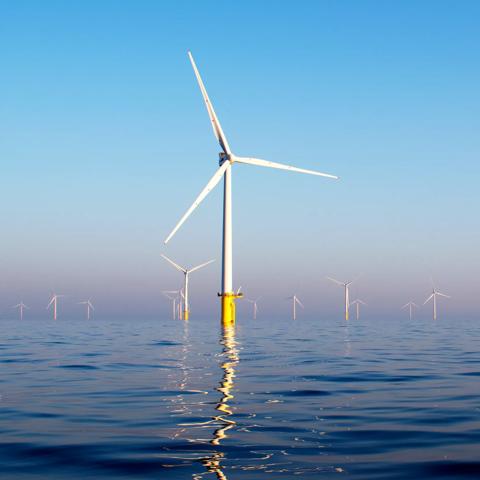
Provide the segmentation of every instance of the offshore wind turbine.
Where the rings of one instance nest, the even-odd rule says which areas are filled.
[[[293,296],[287,298],[287,299],[292,300],[292,306],[293,320],[296,320],[296,307],[297,303],[301,308],[304,308],[304,306],[295,293]]]
[[[401,309],[409,308],[409,319],[412,320],[413,316],[413,312],[414,308],[418,308],[418,305],[412,301],[409,301],[408,303],[401,307]]]
[[[58,298],[64,297],[66,295],[61,295],[53,294],[49,303],[46,308],[47,310],[53,303],[53,319],[56,320],[57,320],[57,304]]]
[[[189,303],[188,292],[189,278],[189,274],[200,269],[215,261],[213,260],[209,261],[192,268],[188,269],[179,265],[165,255],[161,254],[162,257],[178,270],[184,274],[183,300],[183,318],[188,321],[189,317]]]
[[[363,301],[359,299],[357,299],[353,301],[352,300],[351,305],[356,305],[356,320],[359,320],[360,316],[360,304],[366,306],[368,305]]]
[[[350,306],[349,297],[349,286],[355,281],[346,282],[342,282],[330,277],[326,278],[337,284],[343,287],[344,287],[344,292],[345,312],[345,320],[349,321],[349,304]]]
[[[433,287],[431,295],[425,300],[424,305],[433,299],[433,320],[437,320],[437,298],[438,296],[447,298],[451,298],[451,297],[447,295],[440,292]]]
[[[12,307],[13,308],[18,308],[19,310],[20,320],[23,320],[23,315],[24,309],[29,309],[29,307],[23,303],[23,301],[20,302],[20,303]]]
[[[254,300],[250,299],[247,299],[248,302],[252,304],[253,308],[253,319],[256,320],[257,316],[258,308],[257,304],[258,300],[262,297],[258,297],[258,298]]]
[[[172,316],[175,321],[176,318],[176,313],[177,315],[176,309],[177,297],[178,299],[179,291],[177,290],[175,291],[163,291],[162,294],[166,297],[172,301]],[[171,296],[174,295],[176,296]]]
[[[87,320],[89,320],[91,315],[90,314],[91,309],[93,311],[95,310],[93,304],[92,304],[90,299],[78,303],[81,304],[86,305],[86,314]]]
[[[219,295],[221,301],[222,323],[235,323],[235,299],[241,297],[241,293],[235,293],[233,289],[232,258],[232,203],[231,194],[232,168],[235,163],[240,163],[285,170],[314,175],[337,179],[336,176],[277,163],[250,157],[240,157],[233,154],[215,112],[191,53],[187,52],[189,57],[209,115],[214,134],[221,148],[219,155],[219,168],[177,224],[166,238],[165,243],[169,241],[185,221],[223,177],[224,183],[223,206],[223,233],[222,256],[222,274],[221,291]]]

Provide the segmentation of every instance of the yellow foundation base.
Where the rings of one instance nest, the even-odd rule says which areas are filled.
[[[221,306],[222,324],[225,326],[231,326],[235,324],[236,314],[235,303],[235,299],[243,297],[243,294],[237,294],[233,293],[218,294],[221,298]]]
[[[189,312],[188,310],[184,310],[183,315],[183,319],[185,320],[189,320]]]

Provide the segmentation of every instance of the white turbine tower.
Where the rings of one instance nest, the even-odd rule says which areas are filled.
[[[413,312],[414,308],[418,308],[418,305],[412,301],[409,301],[408,303],[401,307],[401,309],[404,309],[408,307],[409,311],[409,319],[412,320],[413,316]]]
[[[438,296],[447,298],[451,298],[451,297],[447,295],[440,292],[433,287],[431,295],[428,297],[424,303],[424,305],[430,301],[432,298],[433,300],[433,320],[437,320],[437,298]]]
[[[343,287],[344,287],[344,292],[345,314],[345,320],[349,321],[349,307],[350,303],[349,298],[349,286],[355,281],[346,282],[342,282],[330,277],[326,278],[337,284]]]
[[[64,297],[66,295],[61,295],[53,294],[49,303],[46,308],[47,310],[53,303],[53,319],[56,320],[57,320],[57,306],[58,298]]]
[[[232,168],[235,163],[239,163],[286,170],[337,179],[336,176],[310,170],[303,169],[250,157],[239,157],[233,154],[215,112],[193,58],[190,52],[188,52],[189,57],[209,115],[214,134],[221,148],[219,155],[219,168],[165,240],[165,244],[169,241],[185,221],[223,177],[224,183],[223,214],[223,241],[222,264],[222,282],[220,295],[222,304],[222,323],[235,323],[235,299],[242,295],[234,293],[232,274],[232,212],[231,189]]]
[[[258,311],[258,307],[257,304],[258,300],[262,297],[258,297],[258,298],[254,300],[250,299],[247,299],[248,302],[252,304],[253,308],[253,319],[256,320]]]
[[[177,291],[162,291],[163,295],[172,301],[172,316],[174,320],[178,317],[175,316],[177,315],[176,308],[177,299],[179,295],[179,290],[175,290]]]
[[[24,309],[29,309],[29,307],[23,303],[23,301],[20,302],[20,303],[12,307],[13,308],[18,308],[19,310],[20,320],[23,320],[23,315]]]
[[[359,320],[360,316],[360,305],[368,306],[366,305],[368,304],[359,299],[357,299],[353,301],[352,300],[351,305],[356,305],[356,320]]]
[[[292,306],[293,320],[296,320],[296,307],[297,303],[301,308],[304,308],[304,306],[296,295],[295,293],[293,296],[287,298],[287,299],[292,300]]]
[[[184,274],[183,301],[183,316],[185,320],[189,320],[189,301],[188,292],[189,278],[189,274],[194,272],[215,261],[211,260],[195,267],[188,269],[177,264],[173,260],[169,259],[166,255],[162,254],[161,256],[178,270]]]
[[[86,316],[87,320],[89,320],[91,315],[90,312],[95,310],[93,304],[92,304],[90,299],[85,301],[79,302],[79,304],[86,305]]]

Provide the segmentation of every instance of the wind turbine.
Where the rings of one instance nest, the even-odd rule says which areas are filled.
[[[258,297],[258,298],[254,300],[250,299],[247,299],[247,301],[253,305],[253,319],[256,320],[257,316],[258,308],[257,304],[258,300],[262,297]]]
[[[360,299],[357,299],[353,301],[352,300],[351,305],[356,305],[356,320],[359,320],[360,314],[360,304],[366,306],[368,305]]]
[[[185,221],[223,177],[224,182],[223,211],[222,281],[220,297],[221,301],[222,323],[235,323],[235,299],[243,296],[234,292],[233,288],[232,267],[232,206],[231,193],[232,171],[234,163],[241,163],[291,171],[337,179],[339,177],[315,171],[308,170],[250,157],[239,157],[233,154],[215,112],[193,58],[192,54],[188,51],[188,55],[201,91],[212,126],[214,134],[221,148],[219,155],[219,168],[165,240],[165,244],[169,241]]]
[[[172,301],[172,314],[174,321],[176,318],[176,304],[179,293],[178,289],[175,291],[162,291],[163,295]],[[171,296],[174,294],[176,296]]]
[[[57,304],[58,298],[64,297],[66,295],[61,295],[53,294],[49,303],[46,308],[47,310],[53,303],[53,319],[56,320],[57,320]]]
[[[440,292],[433,287],[431,295],[428,297],[424,303],[424,305],[430,301],[432,298],[433,300],[433,320],[437,320],[437,296],[439,296],[447,298],[451,298],[451,297],[447,295]]]
[[[93,311],[95,310],[93,304],[92,304],[90,299],[85,301],[79,302],[79,304],[81,304],[86,305],[86,309],[87,319],[88,321],[90,318],[90,313],[91,309]]]
[[[29,307],[23,303],[23,301],[20,302],[20,303],[12,307],[13,308],[18,308],[19,310],[20,316],[20,320],[23,320],[23,313],[24,309],[29,309]]]
[[[346,282],[342,282],[337,280],[330,277],[326,278],[337,284],[344,287],[344,291],[345,311],[345,320],[349,321],[349,304],[350,306],[349,297],[349,286],[355,281]]]
[[[293,308],[293,320],[296,320],[296,307],[297,303],[301,308],[304,308],[304,306],[295,294],[292,296],[287,298],[287,299],[292,300]]]
[[[418,307],[418,305],[412,301],[409,301],[408,303],[401,307],[401,309],[409,308],[409,319],[412,320],[413,316],[413,309]]]
[[[162,253],[161,256],[178,270],[184,274],[183,301],[183,305],[184,307],[183,312],[183,316],[185,320],[189,320],[189,305],[188,292],[189,274],[215,261],[213,260],[209,261],[192,268],[188,269],[177,264],[172,260]]]

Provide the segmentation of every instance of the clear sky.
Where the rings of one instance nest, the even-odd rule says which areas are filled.
[[[182,264],[196,264],[216,257],[217,263],[192,275],[192,308],[200,314],[217,313],[220,270],[221,188],[211,194],[165,249],[162,241],[216,169],[218,148],[186,54],[191,49],[231,146],[236,153],[333,173],[342,177],[337,181],[235,164],[234,173],[234,283],[251,296],[264,295],[262,310],[287,313],[284,298],[296,291],[311,313],[337,312],[342,291],[325,280],[326,275],[348,280],[362,274],[354,292],[368,302],[371,313],[398,315],[398,307],[411,298],[419,302],[429,294],[431,273],[440,289],[455,297],[444,303],[450,314],[474,315],[479,293],[479,213],[480,3],[475,1],[261,1],[194,1],[188,2],[120,1],[4,1],[0,3],[0,116],[1,202],[0,309],[5,312],[22,298],[41,313],[52,290],[70,295],[63,305],[74,314],[76,301],[91,296],[104,314],[169,312],[160,290],[178,287],[181,279],[159,256],[162,251]]]

